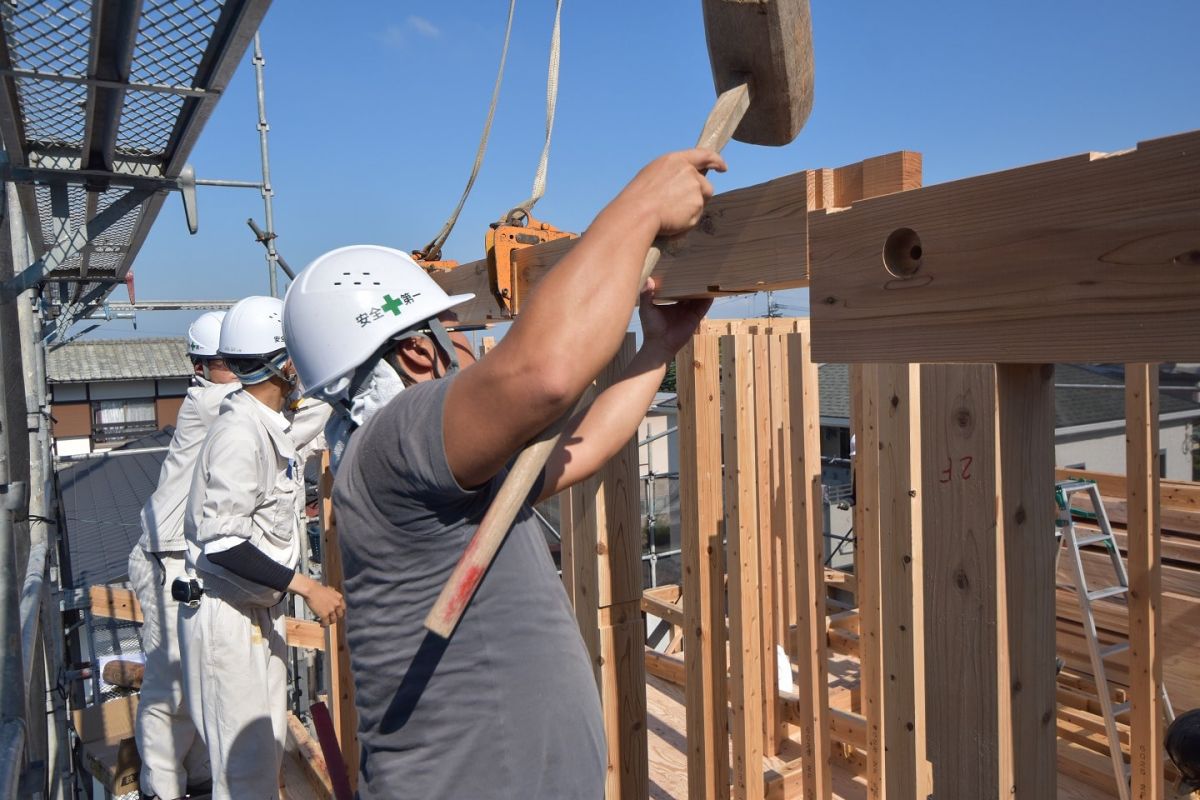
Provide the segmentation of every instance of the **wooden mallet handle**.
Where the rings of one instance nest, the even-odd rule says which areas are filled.
[[[497,553],[550,454],[556,446],[568,421],[591,403],[586,393],[576,407],[545,430],[521,452],[425,620],[425,628],[446,640],[451,636]],[[720,94],[709,116],[696,146],[720,152],[730,139],[749,106],[749,86],[741,85]],[[649,248],[640,281],[644,285],[658,263],[665,240],[660,238]]]

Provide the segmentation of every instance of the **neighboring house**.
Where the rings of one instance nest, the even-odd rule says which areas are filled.
[[[51,350],[47,357],[47,375],[51,393],[56,455],[69,455],[110,448],[173,425],[193,373],[184,337],[79,341]]]

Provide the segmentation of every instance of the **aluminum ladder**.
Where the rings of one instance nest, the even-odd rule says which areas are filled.
[[[1080,605],[1082,624],[1088,647],[1093,674],[1102,711],[1120,800],[1130,800],[1130,768],[1125,763],[1118,730],[1116,717],[1129,711],[1130,703],[1114,703],[1107,675],[1106,660],[1131,649],[1128,640],[1108,645],[1100,644],[1091,603],[1109,598],[1127,597],[1129,589],[1128,575],[1096,483],[1089,480],[1067,480],[1056,483],[1056,501],[1059,508],[1055,534],[1060,543],[1056,553],[1056,573],[1064,547],[1070,554],[1074,586],[1066,587],[1074,589]],[[1109,557],[1115,574],[1116,584],[1093,589],[1088,586],[1080,549],[1090,545],[1103,545]],[[1077,532],[1072,512],[1071,499],[1074,494],[1083,494],[1089,497],[1100,533]],[[1164,682],[1161,689],[1164,714],[1168,724],[1175,719]]]

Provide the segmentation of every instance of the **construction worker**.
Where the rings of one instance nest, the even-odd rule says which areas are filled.
[[[146,670],[140,693],[135,732],[141,762],[140,785],[143,797],[177,798],[203,788],[209,779],[208,756],[183,701],[176,603],[170,596],[171,583],[185,572],[184,514],[195,462],[204,439],[226,395],[238,388],[237,379],[217,353],[223,312],[206,312],[192,323],[187,334],[188,354],[196,373],[178,412],[175,431],[159,474],[158,486],[141,511],[142,535],[130,554],[128,566],[131,583],[143,613],[142,636]]]
[[[506,466],[525,443],[567,411],[617,351],[639,298],[639,275],[653,237],[682,232],[696,223],[712,187],[698,170],[725,166],[718,155],[697,149],[663,157],[641,171],[540,285],[502,341],[477,363],[464,334],[446,331],[454,320],[452,309],[471,295],[448,296],[404,253],[384,247],[354,245],[317,258],[293,283],[284,304],[289,347],[303,385],[336,404],[327,434],[337,463],[334,495],[348,604],[347,629],[359,718],[360,798],[601,798],[607,768],[603,724],[596,683],[573,613],[531,509],[527,503],[450,640],[426,633],[422,623],[506,474]],[[542,500],[594,473],[635,434],[671,360],[707,311],[708,300],[656,306],[651,288],[641,294],[642,345],[623,377],[573,420],[528,501]]]
[[[304,500],[302,465],[284,411],[296,381],[285,347],[281,321],[282,301],[269,297],[248,297],[232,307],[222,324],[219,352],[243,387],[227,397],[201,449],[194,473],[185,525],[189,578],[174,583],[173,594],[181,600],[179,615],[186,703],[207,746],[213,777],[212,798],[276,798],[286,730],[286,693],[287,673],[284,598],[288,591],[301,595],[323,625],[343,616],[342,596],[297,571],[304,539],[302,514]]]

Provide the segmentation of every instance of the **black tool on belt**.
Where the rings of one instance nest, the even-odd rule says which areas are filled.
[[[186,579],[181,577],[174,580],[171,587],[171,595],[174,600],[192,607],[197,607],[204,592],[204,587],[195,579]]]

